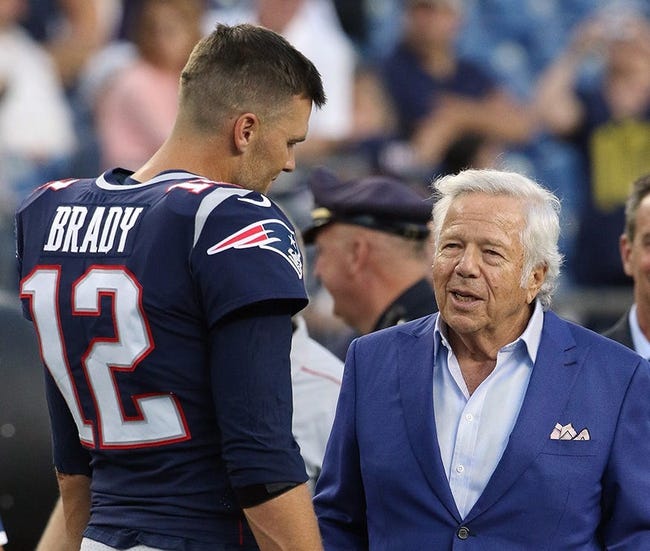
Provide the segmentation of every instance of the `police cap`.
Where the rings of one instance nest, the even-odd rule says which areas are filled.
[[[313,243],[317,232],[329,223],[336,222],[352,224],[386,232],[412,239],[424,239],[429,235],[428,223],[431,219],[432,202],[401,181],[387,176],[369,176],[348,181],[340,181],[330,170],[323,168],[316,168],[308,181],[314,198],[314,209],[311,214],[312,224],[301,233],[306,244]]]

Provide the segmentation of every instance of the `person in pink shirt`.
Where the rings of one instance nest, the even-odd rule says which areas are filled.
[[[133,40],[136,47],[136,56],[104,82],[95,102],[95,121],[99,144],[102,169],[112,166],[119,166],[129,169],[136,169],[157,150],[171,131],[176,114],[179,76],[193,46],[202,36],[201,23],[203,12],[202,3],[198,0],[145,0],[133,27]]]

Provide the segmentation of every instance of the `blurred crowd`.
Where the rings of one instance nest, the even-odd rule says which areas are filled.
[[[565,256],[563,289],[630,287],[620,265],[617,242],[623,227],[623,203],[633,179],[650,170],[650,11],[649,1],[589,0],[77,0],[0,0],[0,287],[14,290],[12,217],[16,205],[36,186],[53,179],[92,176],[114,165],[134,170],[159,147],[174,121],[179,73],[194,43],[217,23],[256,22],[279,32],[310,58],[322,73],[329,103],[313,116],[308,141],[299,148],[298,171],[280,176],[271,193],[300,227],[306,226],[313,201],[307,183],[314,168],[324,164],[344,180],[378,173],[399,178],[426,195],[433,177],[471,167],[509,168],[527,174],[556,192],[563,201],[562,251]],[[310,273],[308,283],[316,308],[327,310],[327,297]]]
[[[609,326],[632,300],[632,280],[623,272],[618,243],[625,224],[625,201],[636,178],[650,172],[650,0],[0,0],[0,295],[17,300],[13,226],[14,209],[33,189],[47,181],[75,177],[92,177],[115,165],[134,170],[156,151],[170,131],[175,117],[179,74],[193,45],[217,23],[257,22],[280,33],[315,63],[322,75],[329,102],[312,116],[308,140],[297,148],[298,170],[279,176],[269,192],[301,230],[313,223],[314,183],[323,185],[322,166],[342,183],[379,175],[400,181],[424,198],[430,197],[430,183],[437,176],[469,168],[497,168],[519,171],[553,190],[562,200],[562,234],[560,244],[565,261],[554,310],[597,330]],[[314,255],[313,236],[306,245],[306,277],[311,303],[304,315],[311,334],[341,358],[353,334],[377,329],[376,315],[386,307],[389,280],[425,288],[430,264],[424,242],[407,249],[399,236],[373,233],[364,224],[346,228],[333,225],[319,237],[320,260]],[[16,368],[12,376],[25,378],[13,385],[18,405],[31,404],[30,429],[35,452],[47,444],[45,416],[36,428],[41,397],[33,383],[33,375]],[[351,238],[343,230],[375,240],[374,274],[365,273],[353,282],[345,268],[344,246]],[[5,365],[37,364],[37,351],[11,331],[22,329],[17,319],[4,327]],[[22,520],[39,525],[22,530],[34,538],[46,517]],[[414,306],[433,303],[418,293]],[[329,195],[322,203],[333,211],[337,205]],[[397,324],[405,312],[389,310]],[[0,512],[8,509],[4,493],[0,498]],[[19,480],[15,486],[29,487],[29,480]],[[334,297],[322,285],[335,289]]]

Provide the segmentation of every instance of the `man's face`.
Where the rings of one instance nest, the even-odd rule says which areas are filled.
[[[490,342],[503,346],[520,334],[529,319],[531,310],[529,305],[534,299],[543,281],[544,274],[542,269],[537,269],[527,280],[525,289],[521,285],[524,251],[520,236],[525,223],[520,200],[505,196],[494,196],[481,193],[471,193],[459,197],[452,204],[443,223],[440,239],[434,253],[433,276],[436,298],[442,317],[449,326],[451,330],[462,337],[486,339]]]
[[[315,237],[316,255],[313,269],[313,273],[320,281],[332,297],[334,314],[340,317],[350,326],[355,326],[355,306],[358,302],[355,298],[356,291],[353,287],[350,269],[350,265],[353,261],[352,257],[353,253],[351,249],[350,230],[348,224],[330,223],[319,230]]]
[[[440,47],[447,47],[452,45],[458,34],[462,21],[462,14],[456,2],[440,2],[436,4],[429,4],[425,3],[408,8],[406,14],[406,34],[417,41],[421,41],[420,47],[425,49]]]
[[[295,146],[306,138],[312,106],[311,100],[295,95],[279,113],[275,113],[272,117],[261,120],[257,136],[251,143],[250,149],[247,153],[247,160],[242,166],[236,182],[243,187],[266,193],[272,183],[281,172],[292,172],[295,168]]]
[[[637,211],[636,228],[634,239],[630,242],[625,235],[621,238],[621,254],[625,273],[634,279],[634,292],[636,304],[650,304],[650,194],[641,201]]]

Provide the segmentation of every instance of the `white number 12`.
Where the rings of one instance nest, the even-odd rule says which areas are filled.
[[[128,418],[125,414],[113,372],[131,372],[136,369],[140,361],[152,351],[153,344],[141,300],[141,288],[135,277],[123,267],[101,266],[90,267],[72,287],[72,316],[98,316],[101,312],[101,296],[112,296],[112,308],[115,336],[94,336],[80,359],[96,411],[98,443],[91,423],[86,419],[81,407],[78,390],[71,372],[61,325],[58,300],[60,275],[60,266],[39,266],[21,282],[21,296],[30,299],[33,320],[38,334],[43,359],[67,404],[78,427],[80,440],[88,446],[106,448],[134,448],[167,444],[188,439],[189,435],[182,409],[176,398],[170,394],[152,393],[132,397],[138,413],[138,417]]]

